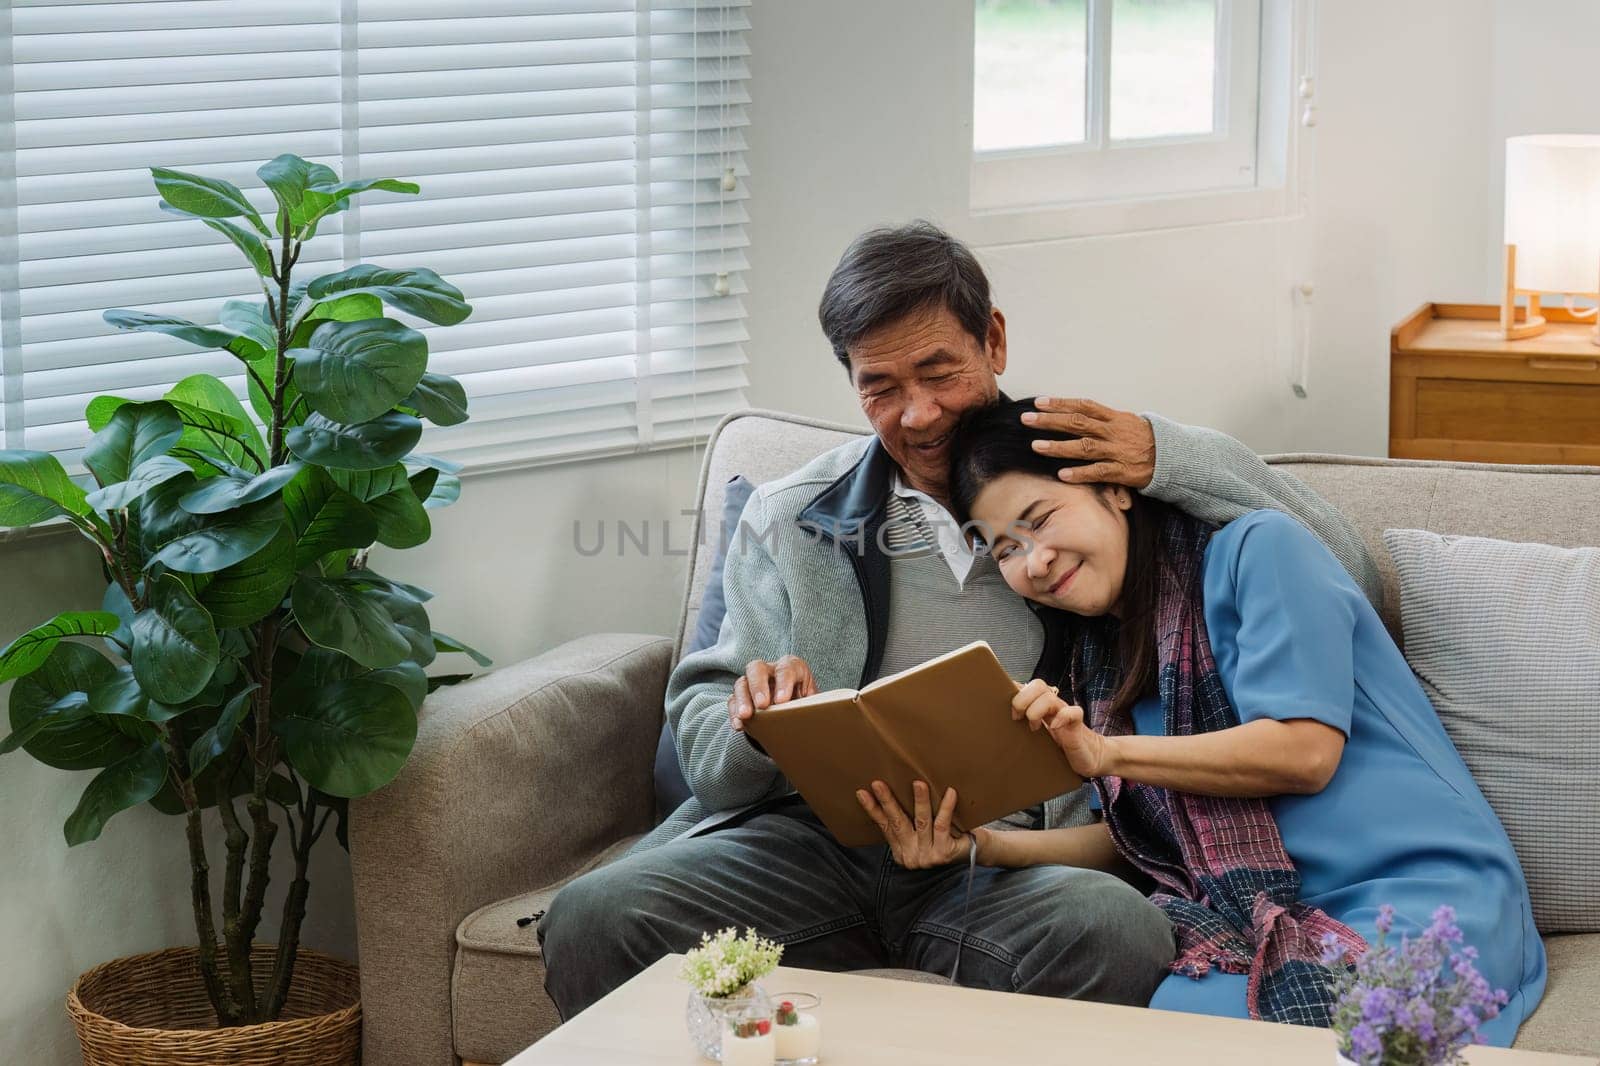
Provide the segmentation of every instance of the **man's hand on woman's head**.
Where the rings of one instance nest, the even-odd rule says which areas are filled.
[[[743,731],[745,722],[758,710],[777,704],[815,694],[818,690],[811,668],[803,659],[793,655],[786,655],[776,661],[753,660],[748,664],[744,675],[738,679],[728,702],[731,728],[736,731]]]
[[[1105,776],[1110,770],[1110,746],[1106,738],[1092,730],[1085,721],[1083,710],[1060,697],[1056,688],[1037,678],[1019,687],[1012,703],[1013,720],[1026,720],[1031,730],[1044,728],[1063,750],[1074,772],[1085,778]]]
[[[936,812],[932,810],[928,783],[921,781],[913,782],[913,811],[909,818],[884,781],[873,781],[870,788],[857,791],[857,800],[883,834],[897,863],[904,868],[919,869],[945,865],[968,858],[970,835],[953,829],[953,816],[957,800],[955,789],[948,789]],[[980,847],[985,830],[977,829],[971,835],[978,836]]]
[[[1034,441],[1034,449],[1041,454],[1057,458],[1090,461],[1087,466],[1062,467],[1058,475],[1064,482],[1082,484],[1109,483],[1141,490],[1149,485],[1154,476],[1156,451],[1153,428],[1143,417],[1132,412],[1114,410],[1091,400],[1038,397],[1034,404],[1039,410],[1022,415],[1024,423],[1034,429],[1078,435],[1078,439],[1067,441]]]

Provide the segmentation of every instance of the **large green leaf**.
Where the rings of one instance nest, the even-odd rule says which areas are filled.
[[[334,184],[326,181],[316,181],[308,188],[305,199],[305,208],[311,212],[308,218],[307,240],[315,235],[317,223],[325,215],[345,210],[349,204],[349,197],[357,193],[371,189],[416,195],[421,187],[414,183],[392,178],[358,180]]]
[[[289,430],[285,438],[289,448],[295,455],[309,462],[329,467],[351,470],[371,470],[390,465],[404,458],[421,438],[422,424],[415,417],[392,411],[372,420],[354,425],[335,422],[315,412],[304,423]]]
[[[296,620],[311,643],[341,652],[362,665],[373,669],[395,665],[408,657],[410,646],[405,636],[399,631],[376,591],[342,578],[325,578],[311,574],[300,574],[292,588],[292,606]]]
[[[383,317],[383,302],[371,294],[357,293],[312,304],[305,312],[305,316],[295,328],[290,341],[290,348],[305,347],[312,333],[325,321],[353,322]]]
[[[80,516],[90,511],[84,490],[71,481],[57,458],[49,453],[23,450],[0,450],[0,527],[25,526],[62,515]]]
[[[236,730],[252,706],[252,696],[258,685],[252,683],[233,696],[223,708],[215,724],[206,730],[192,745],[188,755],[191,774],[199,774],[215,759],[227,751],[232,745]]]
[[[360,423],[386,412],[413,391],[424,374],[428,358],[427,342],[421,333],[389,318],[379,318],[350,322],[326,321],[310,335],[307,347],[293,349],[296,384],[313,409],[335,422]]]
[[[287,215],[292,229],[297,230],[308,222],[318,209],[327,206],[330,202],[326,194],[307,199],[308,187],[313,184],[331,185],[337,182],[339,176],[330,168],[321,164],[313,164],[296,155],[284,153],[261,165],[256,173],[271,191],[279,204],[280,217]]]
[[[150,588],[150,604],[136,615],[132,626],[133,640],[132,664],[140,685],[150,697],[167,704],[182,704],[202,691],[218,665],[220,655],[218,637],[211,617],[174,575],[164,573],[157,579],[146,578]]]
[[[241,357],[249,355],[255,348],[254,342],[224,328],[204,326],[176,317],[129,309],[117,308],[103,312],[102,317],[108,324],[125,331],[156,332],[175,337],[198,347],[225,350]]]
[[[274,269],[271,255],[265,243],[260,236],[236,224],[222,219],[204,217],[203,222],[215,231],[222,234],[242,252],[258,275],[264,278],[273,277]]]
[[[211,574],[232,566],[262,550],[277,533],[284,519],[283,503],[276,499],[268,499],[216,515],[204,516],[202,525],[192,529],[185,524],[176,526],[168,537],[146,535],[146,545],[150,553],[145,566],[160,563],[172,570],[188,574]]]
[[[45,729],[65,726],[83,719],[93,713],[86,693],[75,691],[67,694],[41,710],[28,722],[15,730],[0,743],[0,755],[7,754],[26,744]]]
[[[89,708],[96,715],[119,716],[157,723],[166,721],[182,713],[183,709],[151,700],[139,684],[131,666],[124,665],[117,668],[115,676],[94,686],[87,692]]]
[[[452,652],[468,654],[480,667],[487,667],[492,665],[492,659],[476,649],[448,635],[437,630],[432,630],[432,636],[436,649],[440,652]]]
[[[403,487],[372,500],[367,504],[377,520],[377,541],[389,547],[400,549],[414,547],[426,542],[431,534],[431,524],[427,511],[408,483]]]
[[[396,687],[404,694],[414,711],[420,707],[428,692],[428,678],[422,667],[412,661],[404,661],[395,666],[371,671],[363,676]]]
[[[108,584],[102,598],[101,610],[112,614],[117,617],[119,624],[117,628],[110,636],[106,646],[120,654],[125,649],[132,647],[131,624],[135,613],[127,593],[119,583],[113,581]],[[137,595],[139,586],[135,585],[135,591]]]
[[[375,295],[390,305],[435,324],[452,326],[470,316],[471,310],[459,289],[445,281],[429,268],[388,268],[372,264],[359,264],[338,273],[315,278],[307,287],[309,299],[320,301],[336,296],[364,293]]]
[[[418,452],[414,452],[407,456],[407,464],[434,469],[446,474],[459,474],[463,468],[461,463],[449,460],[430,454]]]
[[[233,299],[224,302],[220,316],[220,325],[238,334],[255,345],[256,349],[240,355],[248,362],[275,353],[277,342],[276,329],[267,314],[265,304],[246,300]]]
[[[265,617],[284,600],[296,570],[294,535],[286,525],[281,525],[264,548],[247,558],[216,573],[199,597],[199,602],[209,611],[218,629],[234,629],[249,625]]]
[[[438,425],[444,426],[455,425],[468,420],[468,403],[464,388],[459,381],[446,375],[430,372],[423,374],[415,389],[401,401],[402,405]]]
[[[270,469],[256,476],[222,476],[207,479],[179,499],[182,509],[194,514],[217,514],[266,499],[279,493],[287,483],[303,469],[303,464],[295,461]]]
[[[146,403],[126,403],[116,410],[107,425],[94,434],[84,452],[83,461],[103,487],[126,481],[135,470],[151,459],[166,454],[177,444],[185,429],[176,409],[169,403],[159,400]]]
[[[64,832],[68,845],[73,846],[97,839],[107,820],[117,813],[152,799],[161,788],[166,778],[167,761],[159,742],[154,742],[110,765],[94,778],[86,788],[77,806],[65,823]]]
[[[396,630],[406,642],[408,647],[407,657],[423,666],[430,664],[437,656],[429,618],[422,601],[425,597],[416,595],[412,588],[366,570],[357,570],[344,575],[343,580],[360,588],[382,605]]]
[[[181,379],[163,397],[173,403],[186,423],[197,430],[236,465],[244,465],[243,457],[246,453],[243,448],[229,449],[221,438],[225,436],[248,448],[257,457],[266,458],[266,447],[257,429],[232,391],[213,375],[197,374]],[[190,434],[185,433],[185,443],[189,443]],[[205,419],[199,417],[202,413],[210,417]]]
[[[87,503],[98,512],[108,515],[111,511],[129,507],[150,490],[176,477],[193,474],[192,468],[181,461],[168,455],[158,455],[142,463],[124,480],[90,492],[87,497]]]
[[[404,464],[397,463],[380,469],[365,471],[329,470],[328,474],[336,485],[364,502],[394,491],[409,482]]]
[[[116,675],[115,666],[89,646],[69,642],[59,643],[41,667],[14,682],[9,699],[9,719],[13,731],[27,729],[38,716],[48,713],[64,698],[78,694],[87,699],[87,692]],[[76,770],[105,767],[133,750],[137,743],[109,721],[91,716],[68,721],[58,721],[41,729],[22,746],[30,756],[57,769]]]
[[[205,218],[227,218],[243,216],[265,237],[270,234],[255,209],[236,186],[224,180],[209,178],[168,168],[152,168],[151,172],[158,191],[165,202],[183,213]]]
[[[271,727],[283,741],[288,763],[313,786],[329,794],[349,798],[368,794],[391,781],[403,766],[415,742],[418,719],[406,695],[395,685],[363,676],[332,683],[315,691],[308,702],[276,714]]]
[[[102,611],[72,611],[60,613],[52,619],[21,634],[0,651],[0,682],[11,680],[30,673],[42,665],[62,639],[74,636],[104,636],[117,631],[119,623],[117,615]]]
[[[315,466],[307,466],[285,488],[283,498],[291,529],[296,537],[294,558],[296,569],[306,566],[328,552],[343,548],[363,548],[373,543],[377,536],[377,522],[372,512],[360,499],[338,487],[329,473]]]
[[[424,468],[408,478],[409,485],[425,508],[431,509],[449,505],[459,498],[460,490],[460,480],[456,475],[445,474],[434,468]]]

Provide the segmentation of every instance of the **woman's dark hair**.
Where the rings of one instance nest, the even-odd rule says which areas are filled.
[[[828,280],[818,310],[820,323],[838,361],[849,369],[848,349],[873,331],[923,309],[940,306],[950,311],[963,327],[981,346],[987,339],[991,315],[990,289],[987,277],[969,247],[928,221],[919,220],[901,226],[879,228],[861,234],[849,245]]]
[[[963,526],[972,520],[972,506],[982,489],[993,479],[1008,473],[1024,473],[1058,483],[1059,468],[1086,465],[1092,460],[1054,458],[1033,451],[1032,442],[1038,439],[1065,441],[1077,439],[1077,435],[1033,429],[1021,422],[1022,413],[1036,410],[1033,397],[1016,400],[1005,400],[969,411],[959,420],[951,442],[950,492],[952,509]],[[1134,492],[1128,513],[1128,549],[1117,630],[1121,677],[1113,702],[1113,713],[1120,713],[1157,688],[1158,664],[1154,623],[1162,561],[1162,534],[1170,509],[1168,505]]]

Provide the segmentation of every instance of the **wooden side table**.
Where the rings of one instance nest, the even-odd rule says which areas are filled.
[[[1549,326],[1542,336],[1509,342],[1500,335],[1497,306],[1427,303],[1398,324],[1391,332],[1390,457],[1506,463],[1600,465],[1600,345],[1593,344],[1594,318],[1581,322],[1562,309],[1544,309]]]

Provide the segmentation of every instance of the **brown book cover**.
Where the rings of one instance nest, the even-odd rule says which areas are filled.
[[[935,810],[947,787],[957,790],[956,825],[963,831],[1076,789],[1082,782],[1054,741],[1042,730],[1036,732],[1011,717],[1011,702],[1019,686],[1008,676],[985,641],[978,641],[899,673],[880,678],[860,690],[832,690],[758,710],[746,725],[747,732],[771,757],[839,841],[849,847],[883,842],[882,834],[859,805],[854,792],[876,780],[885,781],[909,816],[913,809],[912,782],[928,781]]]

